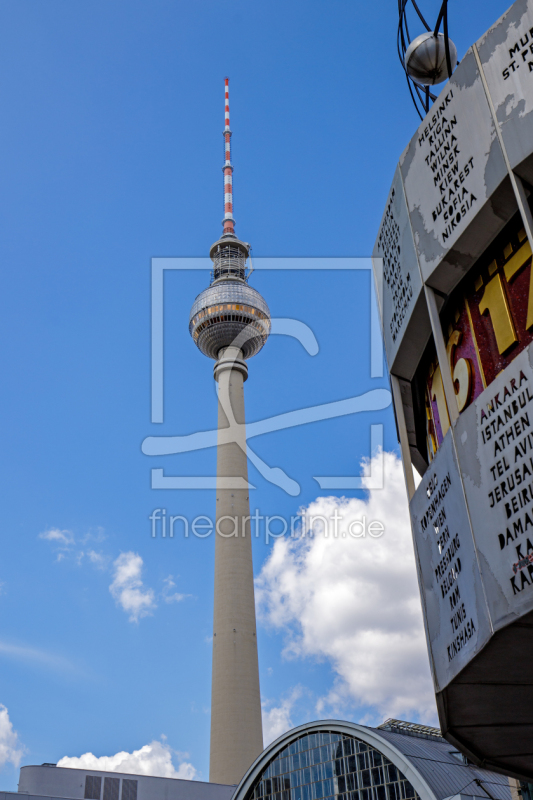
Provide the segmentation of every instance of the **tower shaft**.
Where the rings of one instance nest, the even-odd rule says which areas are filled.
[[[215,376],[219,385],[217,473],[215,569],[210,764],[210,781],[225,784],[238,783],[263,748],[258,662],[250,521],[249,492],[247,488],[229,489],[222,486],[221,479],[238,477],[248,482],[243,384],[247,374],[241,351],[229,346],[221,352],[215,368]],[[231,426],[235,432],[231,442],[224,441],[224,433]]]

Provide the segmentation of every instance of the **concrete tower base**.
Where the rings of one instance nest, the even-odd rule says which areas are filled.
[[[210,782],[236,785],[263,749],[257,646],[249,499],[249,489],[222,489],[218,485],[216,501],[216,539],[211,717]],[[240,350],[229,346],[220,353],[214,372],[219,385],[217,471],[217,478],[241,477],[248,482],[243,383],[247,376],[247,367]],[[231,442],[227,441],[228,428],[232,431]]]

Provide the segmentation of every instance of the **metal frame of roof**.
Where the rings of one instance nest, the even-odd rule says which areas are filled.
[[[426,732],[439,730],[426,726],[403,722],[403,731],[380,728],[371,728],[351,722],[334,720],[322,720],[299,726],[286,733],[270,744],[250,767],[235,790],[232,800],[247,800],[257,779],[276,756],[293,741],[308,733],[323,731],[335,732],[355,737],[377,749],[399,768],[412,785],[422,800],[442,800],[460,795],[495,800],[511,800],[510,785],[506,777],[457,760],[454,754],[456,748],[439,736]]]
[[[417,736],[424,738],[438,739],[445,742],[445,740],[440,729],[422,724],[409,722],[392,718],[390,718],[376,728],[379,730],[388,730],[408,735]]]

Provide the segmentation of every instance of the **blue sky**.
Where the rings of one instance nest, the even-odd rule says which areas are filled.
[[[162,467],[170,474],[214,474],[214,449],[152,461],[140,452],[145,436],[195,432],[217,425],[212,365],[192,344],[187,329],[189,307],[208,279],[204,272],[176,272],[167,276],[165,291],[165,424],[150,423],[150,259],[155,256],[204,256],[220,233],[222,213],[223,77],[230,76],[236,230],[258,257],[369,256],[398,158],[418,123],[395,51],[396,3],[391,0],[363,4],[341,0],[242,1],[112,0],[1,0],[0,11],[0,255],[3,266],[0,306],[2,376],[2,557],[0,563],[0,697],[24,750],[22,763],[41,763],[90,751],[99,756],[134,750],[162,735],[207,779],[210,683],[213,539],[151,539],[148,516],[156,506],[190,517],[212,513],[213,493],[150,490],[150,467]],[[267,299],[273,316],[297,318],[312,327],[321,350],[311,358],[296,341],[274,336],[251,364],[246,399],[248,421],[388,386],[386,379],[369,378],[369,274],[364,272],[255,272],[251,282]],[[391,408],[257,437],[253,448],[270,466],[280,466],[301,484],[301,495],[291,498],[250,469],[260,513],[290,516],[322,495],[313,474],[359,474],[361,459],[369,454],[369,423],[383,423],[385,450],[398,449]],[[298,695],[289,719],[295,724],[317,716],[317,704],[338,678],[328,653],[283,654],[288,632],[264,620],[259,633],[262,690],[269,708]],[[151,614],[133,622],[110,589],[121,552],[141,556],[143,589],[152,598]],[[499,0],[450,3],[450,31],[461,55],[508,6]],[[338,715],[360,720],[369,712],[341,691]],[[257,575],[272,548],[259,539],[253,548]],[[8,762],[1,776],[3,789],[16,788],[17,770]],[[63,540],[38,537],[49,530],[63,531]],[[423,4],[432,18],[438,3]]]

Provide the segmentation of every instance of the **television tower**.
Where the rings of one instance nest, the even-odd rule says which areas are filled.
[[[218,384],[218,424],[213,648],[211,712],[210,783],[237,784],[263,748],[252,557],[243,383],[248,377],[247,361],[262,348],[270,332],[270,312],[263,297],[249,285],[246,264],[251,246],[235,237],[232,190],[231,135],[229,112],[229,81],[225,78],[225,112],[224,213],[222,237],[211,246],[210,254],[213,264],[211,283],[193,302],[188,329],[201,352],[215,360],[214,377]]]

